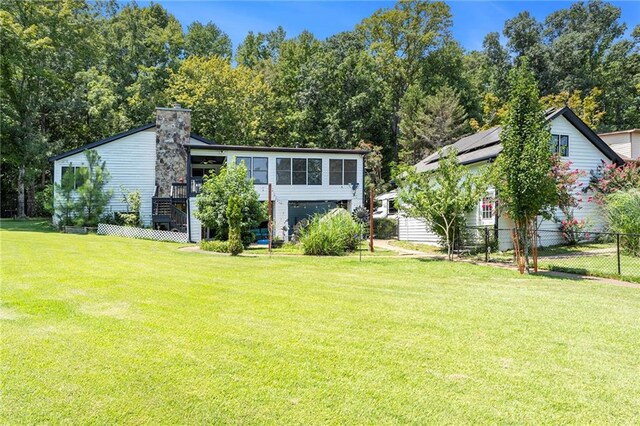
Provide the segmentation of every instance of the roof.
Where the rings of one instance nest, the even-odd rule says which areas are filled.
[[[49,161],[52,162],[79,153],[88,149],[91,149],[105,144],[125,137],[143,131],[148,130],[155,127],[155,123],[149,123],[144,125],[112,136],[107,138],[84,145],[74,149],[49,158]]]
[[[603,136],[620,134],[633,133],[640,132],[640,129],[636,128],[632,129],[624,130],[610,132],[600,133],[598,133],[598,136]]]
[[[191,138],[207,144],[207,146],[199,145],[189,145],[190,148],[217,150],[219,151],[230,150],[238,151],[279,152],[316,153],[352,154],[364,155],[370,152],[367,150],[345,149],[323,148],[307,148],[285,147],[252,146],[240,145],[232,145],[218,144],[201,136],[192,133]]]
[[[190,137],[206,145],[187,144],[191,148],[219,150],[253,151],[274,152],[290,152],[313,153],[357,154],[364,155],[370,151],[364,150],[340,149],[306,148],[283,147],[247,146],[218,144],[201,136],[191,133]],[[93,142],[49,158],[50,162],[56,161],[81,152],[106,144],[142,131],[148,130],[155,127],[155,123],[150,123],[112,136],[108,138]]]
[[[456,142],[443,148],[441,152],[445,153],[454,148],[458,154],[458,159],[461,164],[467,165],[495,159],[502,150],[500,136],[502,129],[500,125],[492,128],[464,137]],[[554,108],[545,111],[545,116],[547,121],[551,121],[560,116],[564,117],[610,160],[618,164],[624,163],[624,160],[614,151],[567,106],[558,109]],[[434,170],[438,167],[439,153],[436,152],[431,154],[415,165],[418,172]]]

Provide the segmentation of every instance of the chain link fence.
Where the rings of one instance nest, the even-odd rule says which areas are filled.
[[[640,234],[624,234],[604,232],[587,232],[581,231],[565,232],[558,230],[537,230],[538,246],[538,267],[542,269],[575,273],[586,275],[615,278],[640,283]],[[457,245],[458,254],[488,262],[515,263],[515,253],[513,249],[513,229],[497,229],[493,227],[469,227],[465,236],[461,238]]]

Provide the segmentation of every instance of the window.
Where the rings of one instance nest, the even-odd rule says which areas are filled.
[[[268,158],[264,157],[236,157],[236,164],[243,164],[247,170],[247,178],[253,178],[255,184],[268,184]]]
[[[341,185],[343,181],[343,165],[342,160],[337,160],[331,159],[329,167],[330,175],[330,185]]]
[[[293,166],[292,183],[295,185],[307,185],[307,159],[301,158],[292,158]]]
[[[254,180],[254,184],[268,184],[268,157],[254,157],[252,167],[252,176]]]
[[[344,184],[352,184],[357,182],[357,160],[344,160]]]
[[[308,185],[322,185],[322,159],[308,159],[307,170],[308,174],[307,181]]]
[[[281,185],[291,185],[291,158],[276,158],[276,184]]]
[[[322,159],[290,158],[276,158],[276,183],[279,185],[322,185]]]
[[[566,158],[569,154],[569,135],[559,135],[553,134],[551,141],[551,149],[553,153],[557,153]]]
[[[357,183],[357,160],[342,160],[330,159],[330,185],[342,185]]]
[[[484,220],[488,220],[493,219],[494,209],[494,201],[493,197],[489,196],[482,198],[481,211],[482,219]]]
[[[61,179],[68,172],[72,173],[74,177],[74,189],[77,189],[83,185],[86,171],[87,167],[81,167],[63,166],[61,169]],[[85,171],[85,173],[82,173],[83,168]]]

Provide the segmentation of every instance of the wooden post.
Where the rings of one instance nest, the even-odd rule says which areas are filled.
[[[271,255],[272,247],[272,192],[272,185],[270,182],[268,185],[268,251]]]
[[[369,226],[370,230],[369,243],[369,250],[372,254],[374,252],[373,237],[374,228],[373,217],[374,195],[374,188],[372,185],[370,190],[369,211]]]

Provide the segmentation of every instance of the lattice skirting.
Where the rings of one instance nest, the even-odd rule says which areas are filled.
[[[188,234],[186,233],[157,230],[132,227],[128,227],[101,223],[102,224],[98,224],[97,234],[102,235],[113,235],[122,237],[174,242],[187,243],[188,241]]]

